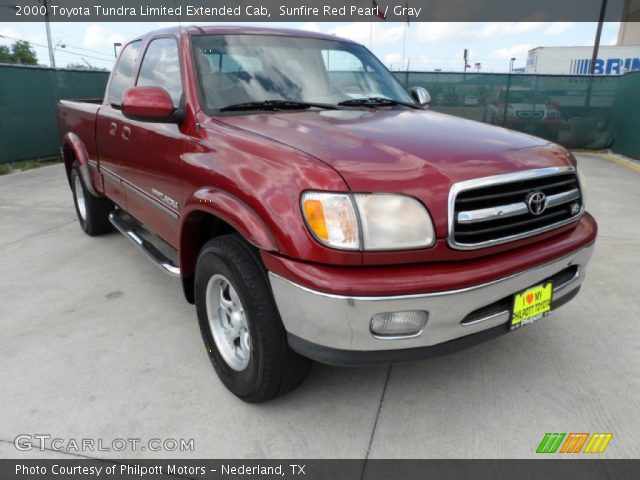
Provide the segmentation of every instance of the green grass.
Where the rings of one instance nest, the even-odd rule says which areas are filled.
[[[0,165],[0,175],[4,175],[16,172],[29,170],[55,164],[62,163],[62,157],[48,157],[44,158],[16,162],[2,163]]]

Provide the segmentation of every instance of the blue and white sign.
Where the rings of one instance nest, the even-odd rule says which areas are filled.
[[[597,59],[595,64],[594,73],[600,75],[618,75],[632,71],[640,71],[640,57],[634,58],[621,58]],[[571,60],[571,65],[570,72],[574,74],[590,74],[592,58],[586,58],[584,59],[575,59]]]

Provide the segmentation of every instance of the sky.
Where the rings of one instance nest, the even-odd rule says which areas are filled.
[[[463,52],[465,48],[469,50],[469,63],[473,67],[480,62],[482,72],[508,72],[511,57],[516,57],[514,68],[525,67],[528,50],[540,46],[584,46],[593,45],[597,24],[584,22],[482,22],[450,23],[416,22],[409,24],[377,21],[372,23],[364,22],[340,23],[284,23],[254,24],[260,25],[318,31],[351,39],[367,46],[392,70],[421,70],[463,71]],[[67,23],[53,22],[51,29],[57,67],[86,63],[99,68],[111,68],[114,62],[113,44],[164,26],[169,23],[137,22],[103,23]],[[0,23],[0,44],[9,45],[16,39],[27,40],[33,44],[41,64],[49,65],[44,22],[34,23]],[[612,45],[616,43],[619,25],[616,21],[604,24],[601,45]]]

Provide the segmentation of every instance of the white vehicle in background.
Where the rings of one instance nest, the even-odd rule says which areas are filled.
[[[552,101],[542,93],[534,91],[527,87],[498,87],[488,96],[483,121],[495,125],[500,125],[515,130],[537,135],[553,141],[557,141],[562,123],[561,113],[556,102]]]

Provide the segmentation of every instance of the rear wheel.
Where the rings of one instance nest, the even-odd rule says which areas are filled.
[[[87,189],[80,174],[77,164],[72,169],[70,180],[76,212],[81,227],[86,234],[93,236],[103,234],[112,230],[112,226],[108,219],[108,215],[113,209],[113,204],[107,199],[94,196]]]
[[[288,392],[300,384],[308,372],[311,361],[292,351],[288,345],[285,331],[270,290],[265,270],[252,247],[237,235],[224,235],[207,242],[200,251],[196,267],[195,282],[195,301],[200,328],[207,352],[215,370],[223,384],[233,393],[245,401],[254,403],[263,402]]]

